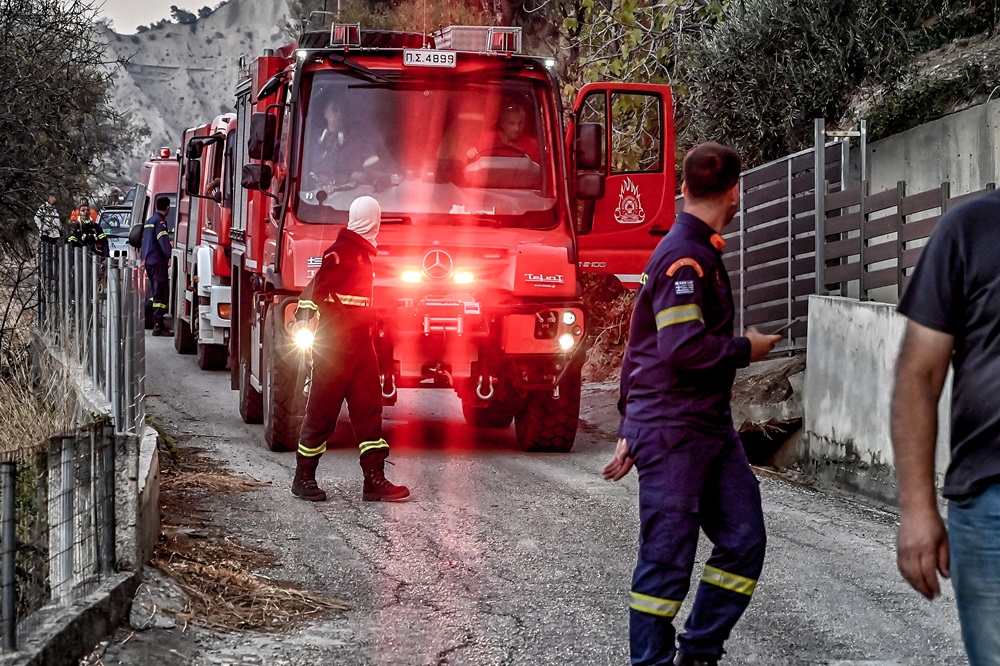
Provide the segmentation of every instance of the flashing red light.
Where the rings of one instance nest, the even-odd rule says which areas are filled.
[[[169,158],[170,156],[170,148],[168,147],[161,147],[159,151],[159,156],[163,158]]]

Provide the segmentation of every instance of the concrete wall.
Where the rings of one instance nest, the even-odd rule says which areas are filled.
[[[987,183],[996,182],[1000,176],[1000,100],[994,100],[944,117],[882,140],[869,144],[868,171],[872,194],[894,188],[899,180],[907,181],[907,193],[918,193],[937,188],[944,181],[950,182],[952,196],[983,189]],[[859,157],[856,150],[852,156],[852,184],[860,181]]]
[[[906,321],[891,305],[837,297],[812,296],[809,303],[808,339],[804,394],[804,427],[794,455],[803,466],[825,481],[886,501],[895,501],[895,470],[890,435],[890,408],[896,360]],[[950,377],[939,410],[939,434],[936,461],[939,488],[948,460],[947,438],[950,392]]]

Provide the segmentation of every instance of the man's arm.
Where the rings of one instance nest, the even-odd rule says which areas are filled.
[[[908,320],[898,360],[891,413],[892,440],[899,487],[900,524],[897,540],[897,564],[902,575],[916,590],[929,599],[936,597],[940,591],[937,573],[947,577],[949,573],[949,556],[947,534],[938,509],[934,478],[934,455],[938,424],[937,408],[953,351],[954,337]]]

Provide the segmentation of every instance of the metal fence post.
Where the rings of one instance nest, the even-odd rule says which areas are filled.
[[[744,177],[741,174],[740,179],[739,204],[740,225],[739,229],[740,247],[739,254],[740,274],[739,305],[738,303],[739,321],[739,331],[741,335],[745,328],[745,313],[746,309],[745,304],[746,280],[745,260],[746,248],[746,221]]]
[[[61,441],[60,462],[60,479],[59,492],[60,501],[59,548],[57,556],[57,582],[52,586],[54,592],[58,584],[58,591],[60,601],[67,602],[70,597],[69,593],[72,588],[72,582],[74,563],[74,496],[74,463],[75,441],[74,437],[63,437]]]
[[[867,199],[869,195],[869,189],[870,183],[862,180],[861,185],[859,211],[860,212],[859,251],[859,286],[858,299],[862,301],[868,300],[865,284],[866,266],[866,227],[868,211],[867,208]]]
[[[107,309],[107,354],[110,366],[107,378],[108,386],[108,397],[112,406],[112,414],[116,432],[124,432],[121,386],[120,378],[122,373],[120,324],[121,304],[120,282],[121,278],[120,257],[109,261],[107,281],[108,288]]]
[[[90,331],[90,337],[91,351],[88,365],[94,381],[95,386],[100,386],[100,350],[98,346],[99,334],[99,277],[100,263],[96,256],[91,256],[91,284],[90,288],[92,293],[91,304],[92,313]]]
[[[825,196],[826,192],[825,165],[825,118],[815,118],[814,123],[814,142],[815,146],[814,163],[815,241],[815,294],[825,294]]]
[[[105,427],[103,431],[101,455],[101,473],[102,493],[100,507],[100,532],[101,536],[100,551],[100,573],[107,575],[113,572],[115,567],[116,530],[115,503],[115,433],[113,427]]]
[[[896,201],[897,217],[896,233],[897,237],[896,242],[897,278],[897,302],[902,293],[904,276],[903,258],[903,254],[905,250],[905,243],[903,239],[904,218],[903,209],[903,201],[906,195],[906,182],[902,180],[897,182],[897,197]]]
[[[16,555],[17,549],[16,528],[16,462],[4,462],[0,467],[0,485],[2,489],[2,534],[0,538],[2,542],[2,592],[0,604],[2,611],[2,645],[4,651],[16,651]]]

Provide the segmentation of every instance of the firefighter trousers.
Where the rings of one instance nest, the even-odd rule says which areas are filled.
[[[766,540],[759,484],[750,467],[737,432],[703,433],[684,426],[628,427],[623,430],[639,475],[640,513],[640,547],[631,589],[630,618],[631,663],[636,666],[671,665],[676,653],[674,619],[688,593],[700,531],[713,543],[713,550],[704,567],[692,609],[677,643],[681,652],[694,658],[717,659],[723,654],[723,644],[748,605],[763,566]]]
[[[154,326],[158,328],[163,327],[164,318],[168,308],[169,286],[168,269],[167,264],[152,264],[146,263],[145,268],[146,274],[150,282],[152,295],[153,320]]]
[[[382,399],[377,358],[369,329],[355,330],[348,334],[337,335],[331,326],[320,326],[313,351],[312,378],[304,417],[300,430],[298,455],[316,459],[326,451],[326,442],[334,434],[342,405],[346,399],[352,427],[359,442],[359,453],[362,457],[368,453],[378,451],[388,452],[389,445],[382,437]],[[331,337],[340,340],[340,344],[330,344]]]

